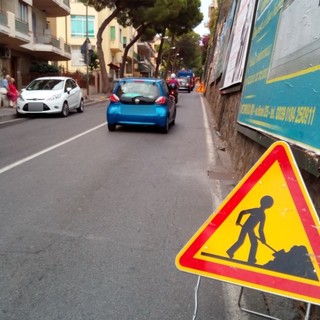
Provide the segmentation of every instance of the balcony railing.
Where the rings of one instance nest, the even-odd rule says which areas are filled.
[[[48,45],[58,49],[59,50],[63,51],[68,54],[71,54],[71,46],[63,41],[63,39],[59,38],[56,37],[49,34],[43,33],[40,34],[36,34],[34,37],[34,44],[41,45]]]
[[[0,25],[6,26],[7,28],[8,22],[8,18],[6,13],[2,12],[0,12]]]
[[[0,42],[2,45],[13,46],[17,46],[28,43],[30,41],[29,26],[27,22],[21,20],[16,18],[15,14],[11,12],[6,12],[0,11]]]
[[[110,49],[115,52],[123,52],[123,45],[120,41],[116,40],[112,40],[111,42],[110,40]]]
[[[15,25],[16,31],[20,32],[24,34],[28,35],[28,23],[19,19],[16,18],[15,21]]]
[[[51,35],[45,34],[36,34],[34,38],[34,43],[39,44],[44,44],[51,45],[57,48],[60,48],[60,40],[55,37]]]

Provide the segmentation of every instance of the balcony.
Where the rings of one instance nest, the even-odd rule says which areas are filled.
[[[33,0],[33,6],[45,13],[47,17],[59,17],[66,16],[70,15],[70,10],[71,12],[70,5],[70,0]]]
[[[152,47],[148,42],[139,42],[137,43],[138,47],[138,52],[141,56],[142,55],[152,58],[150,57],[155,57],[155,51]]]
[[[110,41],[110,50],[114,53],[122,53],[124,51],[123,46],[123,44],[119,41],[115,40],[111,40],[113,41]]]
[[[141,55],[137,55],[138,65],[138,70],[143,73],[152,73],[152,75],[155,70],[155,67],[149,58]]]
[[[20,45],[28,43],[30,40],[28,23],[22,21],[16,18],[12,12],[0,12],[0,30],[1,44],[8,47],[17,49]]]
[[[49,34],[37,34],[33,36],[33,41],[26,45],[22,46],[28,53],[38,57],[40,59],[51,61],[67,61],[71,59],[71,47],[61,38],[57,38]]]

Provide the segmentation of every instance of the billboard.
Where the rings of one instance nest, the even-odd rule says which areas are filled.
[[[232,4],[227,18],[223,25],[222,31],[217,40],[217,44],[215,50],[213,60],[213,73],[211,81],[212,82],[216,81],[222,74],[223,72],[223,65],[224,65],[227,53],[227,46],[229,42],[235,12],[236,4],[236,0],[234,0]]]
[[[242,82],[247,54],[250,35],[256,0],[239,0],[236,14],[232,29],[231,38],[228,49],[229,53],[224,70],[224,75],[222,89],[224,89],[233,85],[239,84]]]
[[[320,137],[319,133],[320,119],[320,7],[319,0],[302,1],[296,0],[261,0],[258,5],[255,23],[252,36],[240,108],[237,121],[241,124],[312,151],[318,154],[320,153]]]

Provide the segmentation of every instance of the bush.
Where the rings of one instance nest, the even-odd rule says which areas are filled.
[[[59,74],[59,69],[57,66],[46,64],[48,63],[33,63],[30,67],[29,71],[35,73],[46,74],[50,73]]]

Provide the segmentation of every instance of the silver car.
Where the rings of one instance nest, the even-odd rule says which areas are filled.
[[[69,115],[69,111],[73,110],[77,110],[77,112],[84,112],[84,103],[82,91],[81,89],[75,80],[69,77],[44,77],[33,80],[24,90],[23,88],[17,102],[17,115],[36,114],[61,114],[61,116],[66,117]]]

